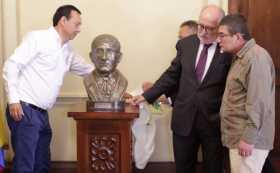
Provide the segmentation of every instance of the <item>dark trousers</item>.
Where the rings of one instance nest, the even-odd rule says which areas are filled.
[[[199,146],[200,144],[202,148],[203,160],[203,173],[223,173],[225,147],[222,146],[219,125],[215,125],[208,122],[203,115],[197,114],[191,131],[188,136],[183,136],[173,133],[173,145],[174,153],[176,168],[176,173],[196,173],[197,155]]]
[[[10,115],[8,107],[6,111],[7,120],[11,133],[11,137],[12,147],[14,151],[14,156],[13,160],[12,173],[47,173],[49,169],[50,165],[50,144],[52,133],[50,125],[47,111],[41,110],[32,105],[24,103],[21,103],[23,110],[24,114],[23,118],[19,121],[14,121]]]
[[[262,173],[276,173],[276,171],[272,163],[270,154],[269,154],[265,161],[262,171]]]

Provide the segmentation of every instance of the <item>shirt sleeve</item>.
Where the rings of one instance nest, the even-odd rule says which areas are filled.
[[[72,59],[70,68],[70,72],[72,72],[80,76],[86,76],[86,75],[91,73],[94,69],[94,66],[92,64],[86,63],[84,59],[79,55],[74,53],[72,53]]]
[[[7,59],[4,65],[3,72],[3,76],[5,84],[5,88],[7,95],[9,104],[14,103],[19,103],[18,86],[19,78],[21,70],[23,70],[36,56],[38,48],[37,47],[35,35],[34,33],[28,33],[24,38],[20,45],[16,48],[12,55]]]
[[[248,85],[247,92],[246,107],[246,111],[248,115],[247,125],[244,131],[242,138],[246,143],[255,144],[259,135],[258,132],[266,118],[266,116],[271,110],[273,105],[272,100],[274,96],[275,75],[273,70],[274,68],[273,63],[270,62],[270,57],[265,56],[261,57],[254,57],[253,60],[248,77]]]

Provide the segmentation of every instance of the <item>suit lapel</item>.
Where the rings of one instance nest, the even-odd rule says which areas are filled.
[[[200,83],[197,78],[195,71],[195,68],[197,55],[199,48],[200,42],[198,38],[196,38],[195,42],[194,40],[194,45],[192,46],[194,46],[192,50],[195,50],[193,51],[192,51],[192,55],[190,56],[191,58],[192,76],[192,77],[194,80],[196,84],[196,85],[200,85]]]

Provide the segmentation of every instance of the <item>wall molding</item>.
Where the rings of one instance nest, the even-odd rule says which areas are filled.
[[[59,94],[58,98],[57,96],[57,100],[55,104],[56,105],[68,105],[84,103],[88,100],[88,96],[84,93],[64,93],[66,92]]]

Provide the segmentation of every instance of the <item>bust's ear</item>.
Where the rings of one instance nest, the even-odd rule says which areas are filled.
[[[91,52],[89,52],[89,56],[92,62],[94,61],[93,58],[93,53]]]
[[[121,61],[122,57],[122,53],[120,51],[118,54],[117,63],[119,63]]]

